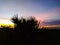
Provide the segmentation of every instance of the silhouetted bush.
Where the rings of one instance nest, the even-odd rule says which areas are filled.
[[[39,24],[37,20],[33,17],[30,17],[30,19],[23,19],[25,18],[18,19],[18,17],[14,17],[16,18],[12,18],[13,21],[16,25],[15,30],[15,35],[17,40],[21,40],[19,41],[23,43],[21,44],[31,45],[35,43],[37,35],[37,32]]]

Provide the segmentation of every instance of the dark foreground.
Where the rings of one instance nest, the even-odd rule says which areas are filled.
[[[15,29],[11,29],[7,28],[7,30],[5,27],[4,29],[0,29],[0,45],[60,45],[60,30],[58,29],[52,29],[54,30],[50,29],[39,29],[35,32],[23,31],[24,32],[20,31],[22,32],[18,31],[13,30]]]

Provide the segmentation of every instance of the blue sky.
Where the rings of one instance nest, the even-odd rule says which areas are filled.
[[[14,16],[16,14],[18,14],[20,18],[21,17],[24,16],[22,17],[34,16],[39,20],[51,20],[49,21],[54,20],[60,20],[60,0],[0,0],[0,18],[10,18]]]

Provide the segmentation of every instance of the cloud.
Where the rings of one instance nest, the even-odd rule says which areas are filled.
[[[23,15],[28,16],[33,16],[37,18],[35,19],[41,20],[45,20],[54,19],[60,16],[55,14],[55,13],[48,12],[36,13],[26,12],[24,13],[23,14]]]
[[[56,12],[60,12],[60,7],[56,7],[52,8],[53,11]]]
[[[49,22],[43,22],[44,25],[60,25],[60,20],[53,20]]]

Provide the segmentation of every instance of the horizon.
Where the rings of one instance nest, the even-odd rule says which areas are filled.
[[[38,28],[43,28],[52,29],[56,28],[54,29],[60,29],[60,24],[58,25],[59,24],[53,25],[55,24],[51,25],[52,24],[48,25],[50,24],[46,25],[48,24],[44,24],[49,22],[45,22],[40,20],[40,21],[38,19],[38,22],[42,22],[43,23],[40,23]],[[2,18],[0,20],[0,28],[1,26],[8,27],[10,26],[10,28],[14,28],[14,23],[10,20],[12,19]]]

